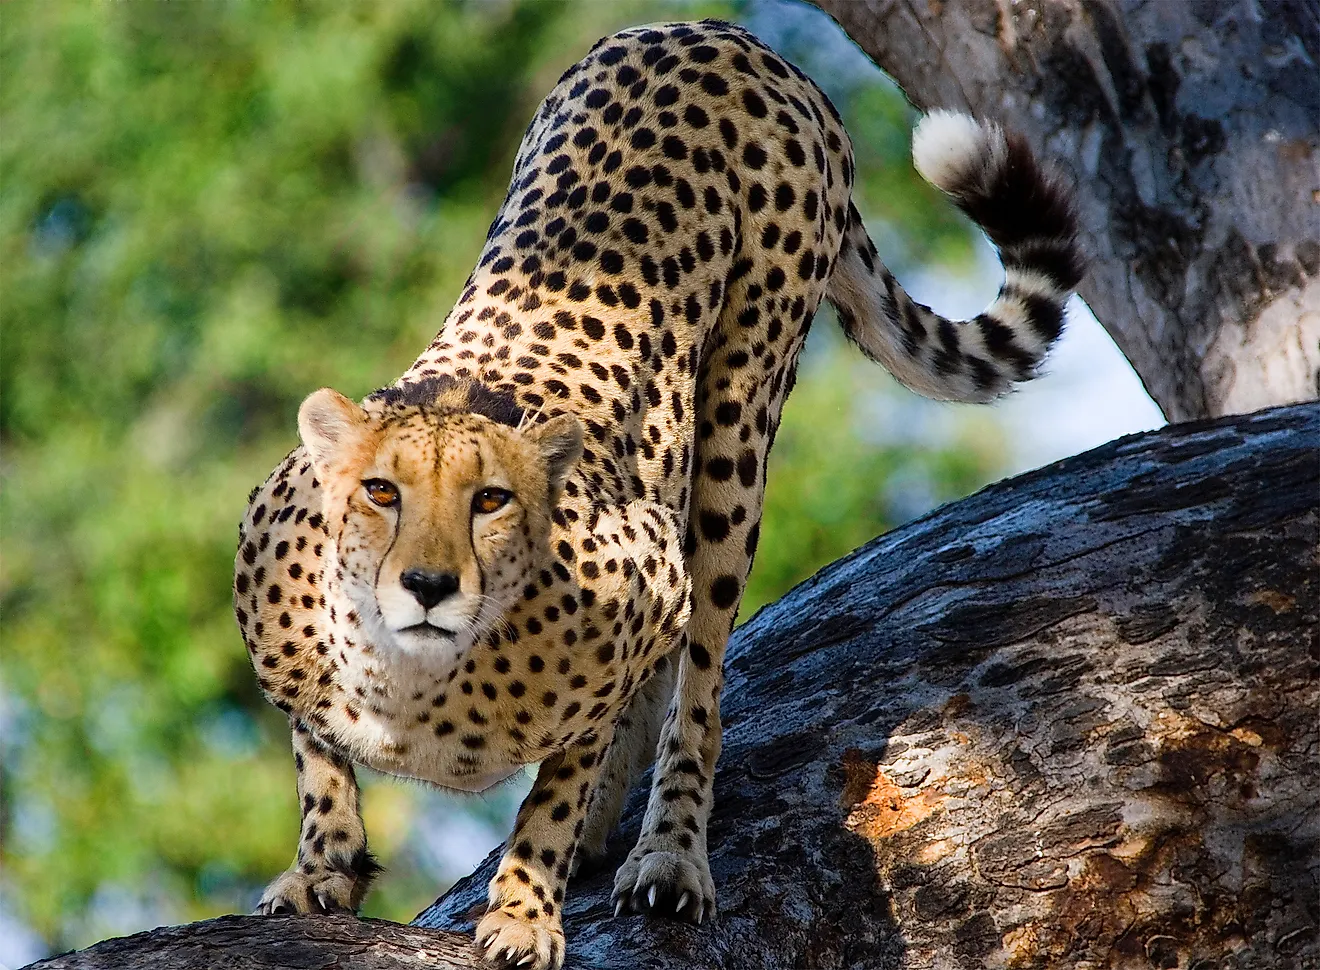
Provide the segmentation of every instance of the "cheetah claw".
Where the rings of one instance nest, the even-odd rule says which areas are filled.
[[[475,936],[478,948],[488,962],[504,968],[531,968],[535,970],[557,970],[562,964],[564,952],[563,934],[558,925],[524,920],[499,909],[486,914],[479,923]]]
[[[325,871],[308,874],[294,869],[285,872],[268,886],[255,910],[255,915],[288,915],[302,913],[335,915],[352,914],[355,883],[351,877],[337,871]]]
[[[341,904],[333,898],[323,893],[317,893],[316,898],[322,913],[329,915],[351,915],[353,911],[349,908]]]
[[[666,916],[700,925],[716,911],[714,889],[704,857],[699,860],[689,854],[661,850],[639,853],[635,852],[617,872],[613,897],[615,916],[630,911],[655,916]]]

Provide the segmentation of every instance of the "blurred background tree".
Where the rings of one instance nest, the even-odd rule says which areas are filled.
[[[30,958],[158,924],[250,909],[261,885],[289,864],[298,822],[286,725],[258,693],[231,615],[229,589],[236,528],[248,492],[296,441],[294,419],[300,398],[323,384],[360,396],[394,379],[430,339],[472,266],[503,193],[516,144],[539,99],[597,37],[634,22],[718,16],[742,22],[817,78],[841,109],[857,148],[860,200],[890,266],[902,277],[933,258],[947,270],[971,263],[973,233],[912,173],[907,153],[913,114],[899,94],[819,11],[781,2],[439,3],[422,0],[304,6],[253,4],[90,4],[28,0],[0,11],[0,398],[3,672],[0,684],[1,830],[0,960]],[[763,539],[742,616],[878,533],[1003,474],[1006,459],[1001,427],[983,413],[931,423],[879,368],[864,361],[818,320],[772,461]],[[365,912],[406,921],[502,837],[522,791],[515,785],[461,800],[417,786],[367,779],[367,828],[388,870]]]

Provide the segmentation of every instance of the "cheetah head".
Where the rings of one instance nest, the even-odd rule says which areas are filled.
[[[469,410],[445,408],[443,400],[401,404],[369,398],[365,409],[328,387],[311,394],[301,406],[298,419],[300,434],[323,490],[323,513],[335,546],[335,575],[372,643],[437,660],[454,659],[500,622],[505,610],[547,558],[551,517],[563,485],[582,453],[582,430],[576,416],[566,415],[518,427]]]

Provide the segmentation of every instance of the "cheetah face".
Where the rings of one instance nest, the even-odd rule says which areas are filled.
[[[570,414],[517,429],[474,413],[440,411],[412,405],[367,411],[331,389],[321,389],[304,401],[299,414],[299,431],[324,490],[324,515],[335,543],[336,577],[372,643],[442,662],[456,658],[500,622],[506,608],[547,557],[551,518],[562,484],[582,453],[582,432],[578,420]]]

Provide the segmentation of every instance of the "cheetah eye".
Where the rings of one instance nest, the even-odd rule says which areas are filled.
[[[400,498],[398,488],[391,482],[380,479],[369,479],[362,483],[369,497],[374,504],[384,507],[398,506]]]
[[[491,487],[480,490],[474,495],[472,505],[474,514],[490,514],[505,506],[513,497],[512,493],[504,489]]]

